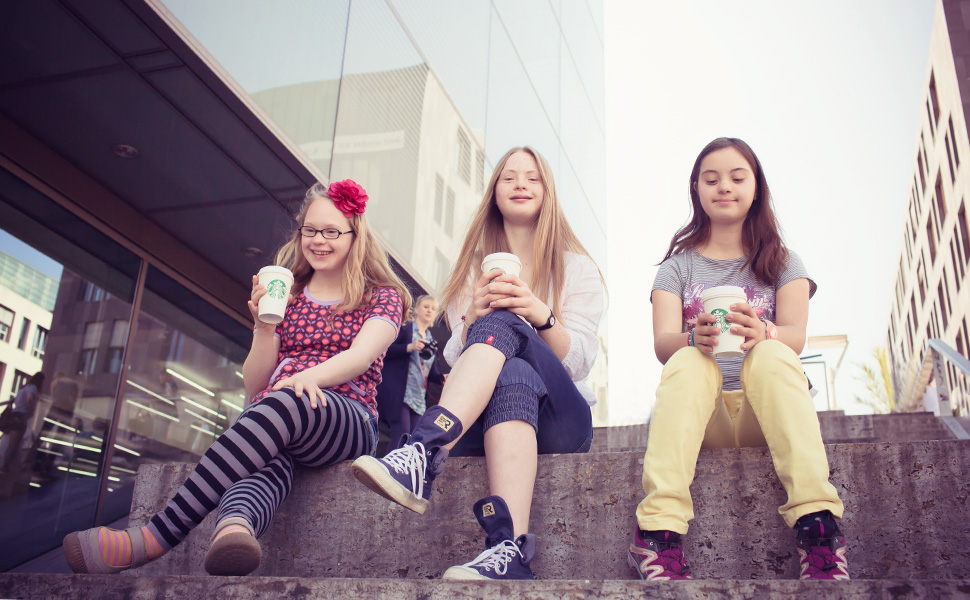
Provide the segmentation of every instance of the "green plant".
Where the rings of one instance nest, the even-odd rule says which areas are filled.
[[[876,369],[872,368],[868,364],[856,363],[862,371],[862,375],[856,377],[865,385],[868,395],[864,397],[859,395],[855,397],[856,401],[872,408],[875,413],[883,413],[893,412],[897,410],[891,372],[888,361],[888,355],[885,348],[881,347],[873,350],[872,355],[876,362]]]

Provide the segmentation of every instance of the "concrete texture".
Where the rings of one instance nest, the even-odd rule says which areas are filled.
[[[382,578],[438,578],[447,567],[473,559],[483,548],[483,537],[469,509],[476,499],[487,495],[484,459],[450,459],[434,487],[429,510],[423,517],[372,494],[351,476],[348,462],[323,471],[302,471],[269,532],[262,538],[263,562],[255,574],[267,576]],[[842,525],[849,542],[849,568],[854,579],[959,579],[970,572],[970,441],[931,441],[924,442],[827,445],[833,481],[847,507]],[[531,523],[540,549],[533,568],[540,579],[630,579],[632,575],[624,557],[634,526],[633,510],[640,499],[641,452],[541,456]],[[797,569],[793,535],[775,511],[785,500],[766,448],[701,451],[692,492],[697,516],[686,539],[685,552],[696,577],[705,579],[794,579]],[[130,523],[144,524],[188,473],[188,465],[153,465],[140,469]],[[140,575],[203,575],[202,562],[213,524],[211,518],[170,554],[138,571]]]
[[[634,597],[680,600],[732,600],[736,599],[783,600],[798,597],[824,598],[828,600],[945,600],[967,598],[970,593],[970,580],[857,580],[841,582],[757,581],[703,581],[661,582],[617,581],[449,582],[423,580],[250,577],[242,578],[167,576],[141,576],[137,577],[77,575],[0,574],[0,596],[7,598],[42,599],[85,599],[182,600],[198,598],[217,598],[229,600],[333,598],[403,600],[449,600],[454,599],[515,600],[627,600]]]
[[[818,413],[819,425],[823,439],[827,444],[842,443],[941,440],[954,439],[954,435],[940,419],[931,413],[899,413],[880,415],[845,415],[840,411],[824,411]],[[591,452],[645,451],[648,437],[648,423],[617,427],[595,428]]]

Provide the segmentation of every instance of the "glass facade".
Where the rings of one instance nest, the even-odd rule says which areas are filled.
[[[368,215],[394,255],[417,280],[433,291],[440,288],[494,163],[512,146],[532,145],[550,161],[566,216],[602,269],[606,271],[606,228],[602,12],[601,3],[584,0],[559,0],[537,3],[479,0],[457,3],[446,0],[349,0],[320,3],[293,0],[279,3],[166,0],[165,5],[324,174],[335,179],[352,178],[363,183],[372,197]]]
[[[137,465],[148,462],[196,461],[218,434],[240,413],[244,395],[240,371],[252,335],[249,329],[6,171],[0,171],[0,305],[13,333],[0,340],[0,398],[13,398],[33,374],[40,372],[46,375],[25,431],[0,435],[0,456],[5,457],[0,482],[0,568],[5,570],[60,544],[63,535],[96,522],[112,522],[128,515]]]

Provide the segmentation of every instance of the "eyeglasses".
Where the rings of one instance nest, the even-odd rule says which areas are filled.
[[[354,233],[353,230],[342,232],[336,229],[332,228],[323,229],[319,230],[309,226],[303,226],[298,229],[302,235],[302,236],[311,238],[315,237],[318,233],[322,234],[323,238],[328,239],[336,239],[345,234],[350,234]]]

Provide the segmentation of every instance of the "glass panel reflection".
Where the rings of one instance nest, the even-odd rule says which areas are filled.
[[[247,327],[231,319],[155,268],[150,268],[129,355],[129,367],[124,380],[116,450],[111,471],[121,486],[134,479],[135,465],[146,462],[195,462],[214,440],[233,422],[247,402],[242,383],[241,366],[248,352],[245,345],[252,333]]]
[[[330,0],[323,2],[308,0],[289,0],[269,3],[256,0],[221,0],[202,2],[191,0],[165,0],[165,5],[205,48],[324,173],[328,173],[337,105],[337,92],[342,69],[349,0]]]
[[[119,325],[129,322],[138,259],[5,171],[0,171],[0,303],[11,312],[11,335],[0,343],[0,399],[16,398],[22,425],[0,436],[0,454],[3,458],[0,492],[0,570],[6,570],[57,545],[67,532],[91,525],[98,497],[105,445],[119,378]]]

